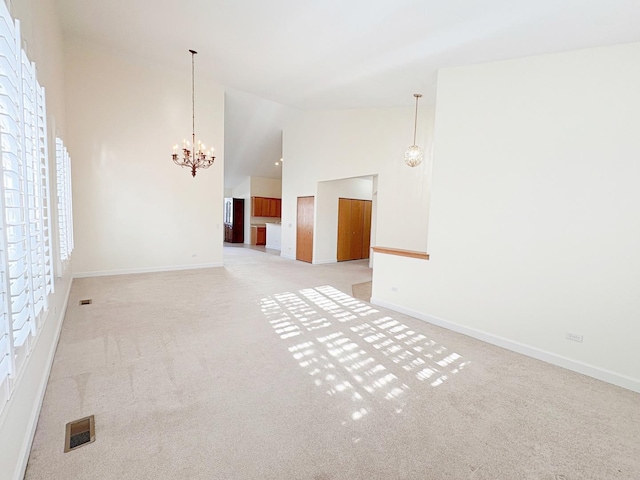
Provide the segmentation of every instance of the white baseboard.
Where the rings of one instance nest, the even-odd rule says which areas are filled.
[[[280,257],[292,260],[296,260],[295,256],[293,255],[289,255],[282,253],[281,253]]]
[[[224,266],[222,262],[215,262],[215,263],[187,265],[169,266],[145,268],[103,271],[85,272],[75,272],[73,278],[84,278],[106,276],[120,275],[163,272],[210,268],[220,267]]]
[[[279,245],[272,245],[266,244],[265,247],[266,249],[281,250],[281,246]]]
[[[337,263],[337,259],[326,259],[324,260],[315,260],[312,262],[314,265],[327,264]]]
[[[550,352],[502,337],[479,330],[461,325],[450,321],[372,297],[369,303],[402,313],[441,327],[469,336],[494,345],[555,365],[634,391],[640,393],[640,380],[575,360]]]
[[[27,440],[22,446],[18,464],[19,468],[15,471],[16,475],[13,480],[22,480],[25,474],[36,430],[37,425],[52,367],[54,358],[59,340],[70,295],[71,287],[73,282],[69,280],[69,285],[66,292],[65,299],[57,319],[58,324],[56,328],[55,336],[47,356],[46,364],[46,368],[39,385],[35,403],[32,410],[27,427],[28,435]],[[40,337],[36,337],[36,343],[39,338]],[[38,346],[35,344],[34,349]]]

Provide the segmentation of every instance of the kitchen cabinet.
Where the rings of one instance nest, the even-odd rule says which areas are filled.
[[[266,245],[266,225],[251,225],[251,245]]]
[[[259,217],[281,217],[281,199],[277,198],[261,197],[252,197],[252,216]]]

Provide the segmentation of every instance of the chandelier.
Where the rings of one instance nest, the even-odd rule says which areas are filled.
[[[411,167],[414,167],[418,165],[422,162],[424,156],[423,151],[420,147],[416,145],[417,118],[418,108],[418,99],[423,96],[420,94],[413,94],[416,99],[416,103],[414,123],[414,132],[413,145],[408,148],[405,152],[404,156],[404,160],[407,165]]]
[[[192,56],[192,141],[191,143],[185,139],[182,146],[182,152],[181,157],[178,151],[178,144],[174,145],[173,149],[172,158],[175,164],[182,167],[187,167],[191,169],[191,175],[195,178],[197,169],[205,169],[210,167],[214,162],[215,159],[213,147],[207,152],[204,144],[199,141],[196,144],[195,127],[195,91],[194,68],[194,59],[197,52],[193,50],[189,50]]]

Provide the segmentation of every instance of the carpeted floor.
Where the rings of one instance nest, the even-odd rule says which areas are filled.
[[[372,289],[372,281],[358,283],[352,285],[352,297],[369,302],[371,297]]]
[[[559,480],[640,478],[640,395],[478,341],[350,297],[353,284],[369,282],[372,276],[365,261],[313,266],[248,249],[225,248],[226,268],[75,280],[27,471],[26,479],[310,479],[528,479]],[[95,413],[96,442],[63,454],[65,422]],[[93,305],[78,306],[83,298],[93,298]]]

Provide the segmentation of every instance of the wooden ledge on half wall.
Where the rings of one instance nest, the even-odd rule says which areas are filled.
[[[419,259],[425,260],[429,260],[429,255],[425,252],[399,249],[387,247],[376,246],[371,248],[375,253],[379,253],[393,255],[401,256]]]

